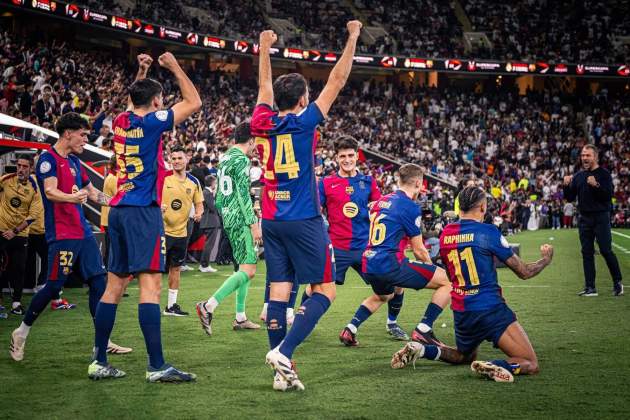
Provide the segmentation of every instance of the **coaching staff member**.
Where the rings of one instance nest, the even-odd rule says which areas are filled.
[[[574,201],[577,197],[580,216],[578,225],[585,279],[585,289],[577,294],[581,296],[590,297],[598,295],[595,285],[594,241],[597,240],[600,252],[606,262],[614,283],[613,292],[615,296],[623,295],[622,277],[617,259],[611,248],[611,232],[610,215],[613,190],[612,178],[609,172],[598,165],[598,151],[595,146],[588,144],[583,147],[581,153],[581,159],[583,170],[575,174],[564,177],[564,195],[567,201]]]

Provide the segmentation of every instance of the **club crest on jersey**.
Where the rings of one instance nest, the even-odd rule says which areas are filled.
[[[345,190],[346,194],[350,195],[354,193],[354,188],[351,186],[347,186]]]
[[[40,172],[44,174],[50,171],[52,167],[51,166],[50,162],[46,161],[44,161],[40,166]]]
[[[343,205],[343,214],[348,218],[353,218],[357,216],[359,212],[358,205],[353,202],[349,202]]]
[[[164,110],[159,111],[155,112],[155,115],[158,120],[163,121],[163,122],[167,120],[168,116],[168,112]]]
[[[70,171],[73,177],[77,176],[76,175],[76,170],[72,167],[71,166]]]
[[[186,194],[190,195],[192,193],[192,189],[188,188],[186,188]]]

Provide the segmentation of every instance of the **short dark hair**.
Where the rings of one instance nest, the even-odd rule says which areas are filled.
[[[482,188],[475,186],[468,186],[463,189],[458,195],[459,199],[459,209],[463,212],[467,212],[471,210],[479,204],[483,200],[486,198],[486,193]]]
[[[26,154],[20,154],[16,155],[16,162],[19,160],[24,160],[28,161],[30,166],[32,167],[34,164],[34,160],[32,155]]]
[[[341,150],[351,149],[358,152],[358,141],[354,137],[350,136],[341,136],[335,140],[334,145],[335,152],[337,153]]]
[[[177,145],[172,148],[171,149],[171,154],[174,153],[179,152],[186,153],[184,148],[182,146],[178,145]]]
[[[401,166],[399,170],[400,182],[403,185],[407,185],[411,183],[414,178],[422,179],[423,173],[422,168],[415,164],[406,164]]]
[[[242,144],[248,142],[252,138],[250,124],[249,120],[244,122],[242,122],[235,127],[232,135],[234,139],[237,144]]]
[[[596,157],[599,155],[599,151],[597,147],[595,145],[591,144],[587,144],[582,147],[585,149],[589,149],[593,151]]]
[[[56,126],[56,130],[60,137],[68,130],[89,129],[89,124],[87,120],[83,118],[80,114],[74,112],[70,112],[65,114],[58,119]]]
[[[279,76],[273,83],[273,92],[276,105],[280,111],[288,110],[296,107],[301,97],[306,94],[308,86],[306,79],[301,74],[295,73],[288,74]]]
[[[210,187],[216,181],[216,177],[212,175],[207,175],[204,179],[204,184],[206,187]]]
[[[132,102],[135,107],[142,107],[150,105],[153,98],[158,95],[162,94],[163,90],[162,86],[157,80],[146,78],[134,82],[129,88],[129,94]]]

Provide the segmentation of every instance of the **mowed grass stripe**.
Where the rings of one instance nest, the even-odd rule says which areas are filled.
[[[2,416],[8,418],[192,418],[245,419],[298,417],[302,419],[483,418],[582,418],[617,419],[627,417],[627,379],[630,375],[627,353],[630,324],[623,319],[630,311],[629,297],[612,298],[610,277],[601,256],[596,256],[598,298],[580,299],[574,294],[584,285],[577,230],[527,232],[508,239],[521,244],[521,255],[527,262],[539,258],[539,245],[548,242],[555,246],[554,262],[539,277],[522,282],[506,268],[498,270],[505,297],[527,332],[539,357],[541,372],[537,377],[518,377],[514,384],[499,384],[474,378],[467,366],[454,366],[421,360],[412,368],[394,372],[389,366],[390,357],[403,344],[390,340],[385,331],[386,312],[384,307],[359,329],[359,348],[343,348],[336,337],[370,291],[352,270],[344,286],[338,288],[338,297],[317,328],[295,354],[299,373],[306,386],[306,393],[278,393],[271,390],[272,372],[263,364],[268,345],[265,330],[240,332],[231,331],[235,299],[229,296],[216,311],[212,337],[205,336],[194,313],[194,304],[209,297],[232,271],[231,265],[212,275],[189,272],[183,274],[179,304],[192,315],[184,318],[162,317],[162,329],[166,361],[199,375],[198,384],[175,386],[145,384],[146,353],[137,318],[137,283],[128,288],[131,296],[120,303],[112,340],[134,348],[133,354],[110,357],[110,361],[129,375],[118,381],[92,383],[86,377],[94,337],[84,289],[68,289],[64,296],[79,306],[71,312],[45,311],[30,332],[24,362],[15,363],[8,356],[9,335],[21,320],[16,316],[0,322],[0,368],[3,374]],[[409,332],[422,316],[432,293],[408,290],[399,319],[400,325]],[[261,261],[248,298],[248,316],[256,322],[263,303],[265,264]],[[449,344],[454,344],[452,313],[447,309],[436,322],[436,335]],[[487,360],[503,356],[489,342],[480,346],[479,357]],[[629,258],[619,257],[625,279],[630,278]],[[162,308],[166,302],[167,278],[163,279]]]

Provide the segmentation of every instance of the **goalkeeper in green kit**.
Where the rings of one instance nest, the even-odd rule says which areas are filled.
[[[218,189],[216,201],[216,206],[222,216],[224,229],[229,239],[233,252],[234,261],[239,265],[239,270],[230,276],[208,300],[197,304],[196,309],[203,329],[208,335],[212,335],[212,326],[213,314],[218,305],[229,295],[236,291],[236,315],[233,325],[233,330],[252,329],[259,329],[260,325],[254,323],[247,319],[245,312],[245,303],[250,283],[256,272],[257,254],[255,246],[261,241],[261,229],[253,209],[252,201],[250,197],[250,161],[248,156],[253,150],[255,146],[254,139],[251,135],[249,122],[243,122],[234,129],[233,136],[235,143],[221,159],[218,168]]]

